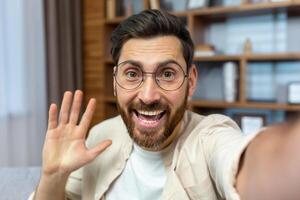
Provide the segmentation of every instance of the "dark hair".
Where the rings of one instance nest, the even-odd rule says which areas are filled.
[[[138,14],[131,16],[119,24],[116,29],[112,33],[111,40],[112,44],[111,53],[114,63],[117,64],[120,56],[121,49],[125,42],[132,38],[152,38],[158,36],[165,36],[169,35],[176,36],[180,41],[182,46],[183,56],[189,69],[192,63],[194,51],[194,45],[190,35],[184,24],[183,24],[179,18],[166,12],[158,10],[145,10]]]

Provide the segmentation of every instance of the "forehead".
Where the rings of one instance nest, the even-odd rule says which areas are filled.
[[[174,36],[159,36],[157,37],[144,39],[138,38],[131,39],[124,43],[120,54],[119,63],[123,62],[127,60],[134,60],[142,63],[144,67],[151,66],[158,64],[167,60],[173,60],[179,63],[181,66],[185,66],[185,61],[182,52],[182,47],[179,39]]]

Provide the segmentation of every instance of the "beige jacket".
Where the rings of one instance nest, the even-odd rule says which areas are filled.
[[[170,154],[164,156],[165,163],[167,170],[167,180],[162,195],[162,199],[173,200],[198,199],[204,200],[227,199],[238,200],[239,198],[234,187],[236,174],[238,169],[239,158],[249,142],[255,135],[245,137],[236,124],[229,118],[222,115],[211,115],[206,117],[187,111],[184,117],[181,129],[181,134],[174,144],[174,151]],[[125,126],[120,116],[108,120],[93,127],[87,141],[87,146],[92,147],[105,139],[111,139],[113,142],[109,148],[88,165],[71,174],[66,187],[68,198],[73,199],[93,200],[105,199],[105,193],[113,182],[121,173],[131,152],[133,143],[128,134]]]
[[[236,124],[229,118],[222,115],[210,115],[206,117],[187,111],[184,116],[179,136],[173,144],[174,150],[166,155],[163,155],[167,171],[167,179],[162,196],[162,200],[185,200],[189,199],[206,200],[224,199],[233,200],[238,200],[239,196],[234,188],[236,175],[240,157],[248,144],[255,135],[244,136]],[[77,200],[104,200],[106,192],[114,180],[122,173],[132,149],[133,143],[128,134],[125,126],[120,116],[119,116],[103,122],[93,127],[87,140],[87,146],[92,147],[96,145],[101,141],[105,139],[111,139],[113,142],[111,146],[94,160],[93,162],[74,172],[70,176],[66,187],[66,191],[68,199]]]

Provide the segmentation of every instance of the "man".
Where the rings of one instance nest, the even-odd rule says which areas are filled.
[[[35,194],[35,199],[114,199],[224,199],[294,199],[299,199],[299,158],[294,155],[300,151],[297,144],[300,140],[299,131],[293,129],[283,138],[284,126],[267,129],[256,137],[244,137],[233,120],[221,115],[212,115],[205,117],[186,110],[187,101],[195,91],[197,76],[197,71],[192,62],[194,48],[189,33],[176,17],[160,11],[149,10],[133,16],[121,23],[112,34],[112,56],[115,63],[114,72],[114,91],[120,116],[108,120],[93,127],[86,142],[85,138],[95,107],[95,100],[91,99],[79,124],[77,124],[82,98],[82,92],[76,91],[73,99],[71,92],[65,92],[58,119],[56,105],[51,105],[49,111],[49,123],[43,151],[42,175]],[[287,162],[286,168],[278,165],[282,161]],[[286,155],[292,155],[294,159],[287,158]]]

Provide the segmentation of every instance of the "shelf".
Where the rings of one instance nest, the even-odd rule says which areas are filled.
[[[236,61],[240,61],[244,59],[244,60],[249,61],[279,61],[296,60],[300,60],[300,52],[296,52],[298,53],[280,53],[260,54],[255,54],[235,55],[218,55],[214,56],[196,57],[195,56],[194,61],[201,62],[217,62]]]
[[[211,108],[222,108],[226,109],[235,108],[241,108],[260,109],[280,110],[291,111],[299,111],[300,109],[300,105],[295,105],[279,103],[272,103],[252,102],[247,102],[243,103],[237,102],[230,103],[222,101],[216,101],[198,100],[193,100],[189,103],[194,107]]]
[[[252,54],[246,55],[248,54],[242,55],[223,55],[207,56],[195,57],[193,60],[197,62],[218,62],[235,61],[237,62],[242,60],[243,59],[244,59],[248,61],[279,61],[296,60],[300,60],[300,52],[296,52],[298,53],[280,53],[260,54]],[[105,64],[113,64],[113,62],[111,59],[107,59],[103,62],[105,62]]]
[[[196,57],[195,56],[194,61],[201,62],[218,62],[235,61],[240,61],[242,58],[242,56],[236,55],[217,55],[213,56],[206,56]]]
[[[300,1],[296,2],[297,1],[293,1],[289,0],[291,1],[279,2],[260,3],[252,4],[245,4],[238,6],[218,7],[214,7],[206,8],[191,10],[191,14],[197,16],[207,16],[211,17],[218,16],[225,16],[229,14],[231,15],[236,14],[241,14],[246,15],[250,14],[252,15],[256,13],[264,13],[277,11],[287,9],[293,9],[300,8]]]
[[[172,14],[179,17],[188,17],[188,16],[191,12],[187,10],[186,11],[182,11],[170,12]]]
[[[221,108],[226,109],[235,108],[239,108],[260,109],[280,110],[291,111],[299,111],[300,109],[300,104],[296,104],[294,105],[290,104],[278,103],[271,103],[265,102],[267,103],[261,102],[247,102],[243,103],[239,102],[227,103],[229,102],[210,100],[212,101],[206,100],[193,100],[188,104],[193,107],[208,108]],[[116,98],[112,96],[107,96],[104,98],[104,102],[109,103],[116,103]]]
[[[278,61],[295,60],[300,60],[300,53],[275,53],[271,54],[261,54],[245,55],[245,59],[249,60],[250,61]]]
[[[179,17],[186,17],[190,15],[193,16],[207,16],[211,17],[218,16],[225,16],[229,14],[231,15],[238,14],[248,15],[250,14],[252,15],[256,13],[262,13],[273,12],[286,9],[293,10],[300,9],[300,1],[296,1],[288,0],[289,1],[277,2],[256,3],[250,4],[251,3],[234,6],[226,6],[210,7],[194,9],[184,11],[176,12],[170,12],[173,14]],[[105,24],[112,25],[116,25],[120,23],[122,21],[128,17],[126,16],[119,16],[112,19],[107,19],[105,20]]]

